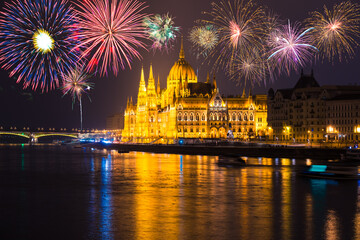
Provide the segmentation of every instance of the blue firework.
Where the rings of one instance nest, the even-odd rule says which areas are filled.
[[[78,49],[75,48],[79,40],[78,37],[77,18],[73,9],[68,0],[16,0],[6,3],[0,14],[0,63],[1,67],[8,71],[10,76],[15,78],[18,83],[23,82],[24,89],[30,87],[34,90],[40,88],[43,92],[57,88],[60,84],[60,73],[68,73],[78,62],[80,54]]]

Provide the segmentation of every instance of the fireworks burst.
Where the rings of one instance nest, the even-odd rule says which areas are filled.
[[[68,94],[72,95],[73,104],[75,103],[76,99],[78,99],[80,106],[80,113],[81,131],[82,129],[82,124],[83,120],[82,115],[82,96],[83,94],[87,94],[89,90],[93,88],[94,84],[88,81],[90,77],[84,70],[78,67],[73,69],[67,74],[62,74],[62,78],[64,79],[64,85],[60,88],[63,92],[63,96],[67,95]]]
[[[172,17],[168,14],[162,15],[157,14],[149,17],[145,17],[143,23],[146,28],[149,37],[153,42],[152,48],[155,50],[158,49],[160,50],[165,49],[167,50],[171,48],[174,41],[176,37],[180,30],[180,28],[174,26],[174,22]]]
[[[39,87],[43,91],[47,91],[58,87],[60,82],[59,75],[60,72],[67,73],[73,65],[79,61],[78,51],[71,51],[77,45],[78,41],[75,35],[78,29],[76,27],[76,16],[73,9],[67,0],[39,0],[35,1],[31,0],[15,0],[10,3],[6,3],[4,8],[0,14],[0,63],[4,69],[9,71],[10,77],[15,77],[18,83],[23,81],[24,89],[30,86],[34,91]]]
[[[218,30],[219,36],[219,40],[218,47],[213,50],[209,56],[215,58],[215,65],[227,68],[232,64],[231,59],[234,59],[234,55],[246,55],[240,52],[244,51],[247,52],[254,48],[263,49],[263,40],[267,34],[266,23],[267,19],[264,8],[258,5],[252,0],[247,1],[243,0],[227,1],[222,1],[218,4],[216,3],[212,3],[212,11],[206,14],[213,18],[209,21],[203,21],[215,26]]]
[[[311,45],[311,37],[308,33],[313,30],[313,28],[309,28],[305,30],[301,28],[300,24],[298,23],[291,25],[289,20],[288,24],[283,26],[279,29],[271,34],[269,46],[273,48],[270,51],[270,55],[267,60],[271,61],[278,69],[280,71],[285,70],[289,74],[292,69],[297,70],[298,66],[304,67],[306,63],[310,62],[314,55],[317,51],[317,48]]]
[[[255,84],[259,84],[267,79],[267,64],[262,52],[255,48],[254,48],[244,55],[235,56],[231,67],[228,72],[232,80],[236,81],[240,85],[245,87],[248,85],[254,86]]]
[[[219,35],[216,28],[213,25],[209,24],[205,24],[207,25],[200,26],[196,26],[191,29],[189,38],[197,52],[198,52],[198,56],[200,55],[207,56],[209,52],[215,48],[218,43],[219,39]]]
[[[111,68],[114,74],[117,75],[120,67],[124,69],[127,64],[131,69],[131,62],[133,58],[142,58],[137,48],[145,48],[145,44],[141,40],[146,38],[142,21],[146,14],[140,12],[146,8],[145,4],[134,0],[95,0],[91,1],[84,1],[78,5],[81,10],[79,11],[82,40],[81,47],[87,47],[82,56],[89,59],[89,63],[86,68],[87,72],[96,69],[100,69],[100,76],[107,74],[108,68]]]
[[[346,58],[354,56],[354,50],[353,46],[358,46],[358,40],[360,36],[360,8],[359,4],[354,4],[348,1],[333,6],[333,10],[329,9],[324,5],[324,14],[316,11],[309,14],[312,16],[306,20],[309,26],[310,27],[314,28],[313,34],[314,36],[314,45],[319,49],[323,59],[328,58],[332,62],[337,55],[340,61],[344,58]]]

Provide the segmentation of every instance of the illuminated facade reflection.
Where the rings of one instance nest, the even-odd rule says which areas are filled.
[[[359,200],[357,194],[348,194],[350,189],[357,189],[357,185],[341,183],[334,181],[299,178],[294,172],[294,159],[246,158],[249,166],[245,168],[223,168],[216,165],[217,157],[142,153],[120,154],[112,151],[111,155],[90,161],[90,168],[95,186],[98,178],[100,186],[92,188],[91,201],[93,201],[92,209],[94,221],[94,228],[98,227],[102,239],[117,239],[123,237],[127,239],[274,239],[339,239],[352,239],[360,234],[357,224],[359,220]],[[352,206],[338,206],[333,199],[340,193],[358,203]],[[353,209],[352,213],[345,211],[349,207]],[[305,160],[299,163],[307,164]]]

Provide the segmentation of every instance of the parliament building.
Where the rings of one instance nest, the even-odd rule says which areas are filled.
[[[172,67],[167,78],[167,87],[162,89],[158,78],[156,86],[153,71],[151,64],[147,84],[146,84],[143,68],[141,74],[137,101],[134,103],[132,98],[128,99],[126,109],[124,115],[124,128],[122,134],[122,141],[140,142],[147,143],[160,143],[164,141],[171,143],[178,139],[187,138],[205,139],[210,138],[222,138],[247,139],[265,136],[267,129],[267,95],[252,95],[250,91],[247,96],[244,89],[241,95],[234,97],[225,97],[221,94],[216,82],[215,74],[210,82],[209,73],[205,82],[199,82],[194,70],[186,60],[183,47],[183,43],[181,43],[179,58]]]

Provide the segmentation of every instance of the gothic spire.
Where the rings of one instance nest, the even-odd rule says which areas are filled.
[[[142,66],[141,73],[141,78],[139,86],[139,93],[142,92],[146,92],[146,89],[145,80],[143,67]]]
[[[180,51],[179,56],[180,59],[184,59],[185,57],[183,45],[183,36],[181,36],[181,47]]]
[[[216,81],[215,74],[214,72],[213,79],[213,84],[215,89],[217,89],[217,82]]]
[[[149,94],[151,92],[155,93],[155,81],[153,75],[152,63],[151,65],[150,63],[150,70],[149,74],[148,85],[147,90]]]
[[[158,74],[157,90],[157,94],[160,94],[160,78]]]

